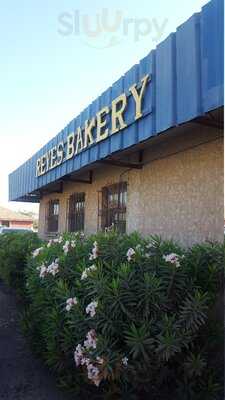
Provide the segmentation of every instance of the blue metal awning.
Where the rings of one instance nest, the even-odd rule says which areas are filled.
[[[195,14],[183,24],[136,65],[135,65],[66,126],[63,130],[42,148],[31,158],[9,175],[9,200],[20,201],[38,201],[37,193],[39,189],[59,180],[66,175],[73,173],[116,152],[121,151],[146,140],[168,129],[201,116],[210,111],[220,107],[224,105],[223,47],[224,33],[223,0],[212,0],[202,8],[201,12]],[[61,143],[66,143],[69,134],[76,131],[79,126],[84,126],[86,120],[91,120],[105,106],[111,108],[112,100],[124,93],[129,97],[129,90],[132,85],[140,83],[142,78],[148,74],[151,80],[147,87],[143,101],[143,116],[135,121],[134,116],[134,103],[129,101],[124,116],[127,126],[118,132],[108,136],[105,140],[95,143],[79,152],[71,158],[40,176],[36,176],[37,160],[53,148]],[[96,135],[95,128],[92,135]]]

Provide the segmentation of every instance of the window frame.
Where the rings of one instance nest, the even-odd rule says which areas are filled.
[[[59,220],[60,208],[60,204],[59,199],[52,199],[47,202],[46,218],[46,231],[48,234],[55,233],[53,234],[58,233],[59,229]],[[57,206],[57,212],[55,212],[55,206]]]
[[[101,217],[101,230],[103,231],[113,226],[116,229],[121,233],[126,233],[127,221],[127,182],[123,181],[106,186],[102,188],[102,193],[101,212],[99,213]]]
[[[86,196],[85,192],[73,192],[75,193],[71,194],[68,200],[67,224],[67,231],[71,233],[76,232],[84,232],[85,224],[85,206]]]

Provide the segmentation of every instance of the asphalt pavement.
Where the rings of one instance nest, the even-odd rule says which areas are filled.
[[[19,310],[15,294],[0,281],[0,400],[75,400],[75,397],[63,392],[57,387],[55,378],[51,374],[50,370],[38,359],[33,355],[26,340],[21,331],[19,321]]]

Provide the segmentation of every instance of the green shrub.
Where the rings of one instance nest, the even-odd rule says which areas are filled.
[[[76,391],[84,400],[89,395],[97,399],[141,399],[212,400],[221,399],[221,378],[223,367],[223,359],[214,355],[222,353],[222,323],[214,309],[221,298],[223,273],[223,246],[219,244],[202,244],[186,251],[172,241],[163,241],[157,237],[143,239],[137,234],[121,236],[114,231],[85,238],[81,235],[66,235],[58,241],[52,241],[45,245],[36,257],[31,256],[26,272],[26,294],[29,304],[25,313],[23,324],[32,341],[35,350],[43,356],[47,363],[60,377],[61,385]],[[76,365],[74,360],[75,351]]]
[[[10,286],[17,289],[18,293],[23,294],[25,281],[24,270],[26,264],[27,256],[35,249],[40,246],[41,242],[36,233],[30,232],[22,233],[12,233],[0,235],[0,277]]]

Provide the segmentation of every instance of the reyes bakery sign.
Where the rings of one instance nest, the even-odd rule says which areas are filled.
[[[89,147],[100,142],[117,133],[127,127],[128,125],[125,118],[125,114],[130,102],[134,102],[133,123],[143,116],[142,110],[143,100],[147,86],[151,79],[149,73],[142,78],[138,84],[133,84],[129,89],[128,93],[123,93],[114,99],[109,106],[105,106],[101,110],[97,112],[95,116],[89,120],[85,121],[84,126],[79,126],[76,131],[68,134],[66,141],[62,141],[58,143],[37,159],[36,166],[36,177],[41,176],[65,162],[71,159]]]

